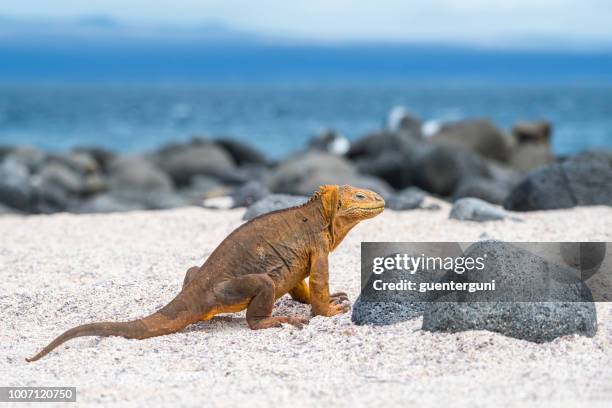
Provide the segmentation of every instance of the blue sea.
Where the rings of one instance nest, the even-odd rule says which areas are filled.
[[[66,149],[78,145],[100,145],[123,151],[138,151],[152,149],[169,141],[186,140],[195,135],[214,137],[230,136],[254,145],[273,158],[304,147],[310,137],[323,129],[332,128],[353,139],[383,126],[388,111],[396,106],[404,106],[424,121],[449,121],[470,118],[488,118],[504,129],[509,129],[515,121],[545,119],[554,123],[553,148],[557,154],[568,154],[591,148],[612,147],[612,85],[568,85],[550,84],[542,85],[452,83],[420,83],[412,81],[389,81],[381,83],[339,82],[320,81],[316,82],[204,83],[184,83],[116,84],[110,83],[8,84],[0,85],[0,144],[29,144],[52,150]]]
[[[532,51],[490,50],[439,45],[292,45],[253,43],[247,41],[204,44],[199,41],[171,41],[162,36],[148,42],[129,38],[97,40],[75,36],[64,39],[43,33],[36,37],[17,35],[10,41],[0,41],[0,144],[30,144],[49,149],[65,149],[73,146],[96,144],[123,151],[138,151],[155,148],[166,142],[187,139],[195,135],[214,137],[230,136],[254,145],[273,158],[304,147],[310,137],[324,129],[333,128],[352,139],[382,127],[389,111],[396,106],[404,106],[424,121],[448,121],[472,118],[488,118],[504,129],[509,129],[515,121],[547,119],[554,124],[553,150],[560,155],[603,146],[612,147],[612,51],[564,50]]]

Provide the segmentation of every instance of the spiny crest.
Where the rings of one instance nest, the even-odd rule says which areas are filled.
[[[339,189],[340,187],[336,185],[321,185],[317,191],[315,191],[305,204],[318,200],[322,197],[323,194],[331,189],[337,188]]]

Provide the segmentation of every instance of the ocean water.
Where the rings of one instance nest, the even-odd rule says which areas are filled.
[[[334,128],[352,139],[383,126],[389,110],[396,106],[404,106],[425,121],[444,121],[471,118],[488,118],[504,129],[509,129],[516,120],[546,119],[553,123],[553,149],[558,154],[568,154],[591,148],[612,147],[612,85],[508,84],[478,84],[467,81],[447,84],[404,81],[390,81],[378,83],[316,81],[297,83],[190,83],[112,84],[108,83],[8,84],[0,85],[0,144],[28,144],[54,150],[66,149],[78,145],[100,145],[122,151],[137,151],[151,149],[170,141],[186,140],[195,135],[214,137],[230,136],[254,145],[273,158],[304,147],[313,135],[326,128]]]

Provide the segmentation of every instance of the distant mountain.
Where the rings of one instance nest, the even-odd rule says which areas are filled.
[[[257,34],[232,29],[215,22],[208,22],[189,27],[165,25],[125,24],[105,16],[85,16],[75,19],[38,19],[20,20],[0,16],[0,45],[9,47],[32,46],[69,46],[85,43],[97,45],[132,46],[174,44],[188,45],[203,44],[250,44],[266,40]]]
[[[103,16],[87,16],[70,20],[18,20],[0,16],[0,82],[23,81],[154,81],[228,80],[253,81],[351,81],[420,80],[529,82],[564,81],[612,81],[612,51],[550,48],[546,50],[465,46],[456,44],[358,43],[323,44],[301,39],[275,38],[238,30],[213,22],[190,27],[163,25],[128,24]]]

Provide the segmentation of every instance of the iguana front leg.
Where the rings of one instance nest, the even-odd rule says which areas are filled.
[[[333,316],[342,313],[346,313],[350,308],[350,304],[344,303],[344,299],[349,300],[345,293],[338,293],[330,297],[329,290],[329,276],[327,255],[319,254],[313,254],[311,257],[309,284],[310,300],[312,307],[312,312],[314,315]]]
[[[309,284],[304,279],[295,287],[289,292],[290,296],[295,300],[302,303],[309,304],[311,303]],[[331,302],[337,304],[349,301],[348,295],[344,292],[337,292],[330,295]]]
[[[296,287],[289,291],[290,296],[295,300],[302,303],[309,304],[311,303],[310,296],[310,292],[309,287],[306,280],[302,280]]]

